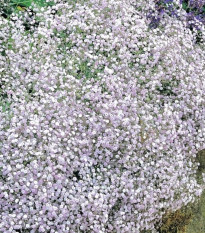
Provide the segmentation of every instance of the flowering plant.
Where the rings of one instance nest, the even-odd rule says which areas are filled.
[[[201,25],[205,25],[205,1],[203,0],[182,0],[178,1],[170,0],[155,0],[155,10],[151,9],[147,17],[152,19],[151,22],[150,26],[153,27],[157,27],[159,24],[165,13],[171,15],[171,16],[179,18],[181,14],[183,11],[183,17],[185,14],[186,22],[186,26],[192,30],[194,29],[201,33]]]
[[[151,21],[146,15],[150,8],[155,9],[155,1],[111,0],[91,0],[65,1],[55,0],[55,5],[41,8],[33,5],[33,13],[28,9],[17,14],[12,13],[10,19],[0,17],[0,67],[1,71],[0,114],[1,123],[0,130],[0,231],[5,232],[77,232],[140,232],[147,231],[156,232],[156,224],[167,210],[174,211],[195,200],[201,193],[204,186],[196,181],[197,164],[195,160],[196,153],[204,148],[205,125],[205,73],[204,64],[205,58],[204,41],[197,45],[190,29],[185,27],[185,20],[165,14],[160,28],[149,28]]]

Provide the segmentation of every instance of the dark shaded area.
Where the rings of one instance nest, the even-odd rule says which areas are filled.
[[[33,95],[35,91],[34,88],[33,84],[29,89],[28,87],[28,92],[31,97],[34,97],[34,95]]]
[[[80,180],[81,179],[80,172],[78,170],[73,172],[73,176],[77,178],[77,180]]]
[[[29,233],[34,229],[31,228],[29,229],[15,229],[15,232],[20,233]],[[49,233],[51,231],[46,232]]]
[[[199,171],[204,171],[205,169],[205,149],[202,150],[198,152],[196,157],[196,161],[200,164],[198,168]]]
[[[196,44],[200,44],[203,40],[202,36],[202,32],[200,31],[198,31],[196,37]]]
[[[38,29],[38,27],[40,23],[41,22],[35,19],[35,14],[36,14],[33,10],[29,9],[29,18],[28,18],[24,21],[23,25],[26,31],[34,31],[37,27]],[[35,23],[31,23],[31,21],[35,21]],[[28,11],[27,9],[26,11]]]
[[[112,207],[108,215],[108,224],[112,222],[114,218],[115,213],[117,213],[120,209],[122,202],[122,198],[118,198],[115,203]],[[108,225],[104,227],[106,228],[104,229],[108,229]]]
[[[13,12],[12,7],[8,6],[3,0],[1,3],[0,1],[0,15],[4,18],[6,19],[9,18],[9,17],[12,13]]]
[[[182,121],[187,120],[193,117],[191,113],[187,113],[186,116],[184,113],[181,118]]]
[[[173,92],[172,88],[171,83],[170,81],[161,81],[161,86],[156,87],[156,90],[159,91],[160,94],[166,96],[176,96],[178,95],[174,92]]]

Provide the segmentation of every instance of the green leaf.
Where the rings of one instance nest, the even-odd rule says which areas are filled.
[[[188,4],[186,2],[182,2],[182,7],[185,11],[188,7]]]
[[[11,103],[7,101],[2,101],[4,102],[0,102],[0,106],[2,107],[2,111],[5,112],[9,110]]]
[[[46,0],[11,0],[12,5],[14,5],[26,7],[31,7],[31,4],[34,3],[38,6],[41,7],[47,6],[54,5],[54,2],[51,0],[50,2],[46,2]]]
[[[32,2],[34,1],[30,0],[12,0],[11,3],[12,1],[12,5],[22,6],[26,7],[30,7]]]

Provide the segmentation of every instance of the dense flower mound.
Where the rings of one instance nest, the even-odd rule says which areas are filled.
[[[159,28],[149,28],[150,22],[145,13],[155,6],[155,1],[149,1],[107,0],[69,1],[57,1],[54,6],[46,8],[34,8],[33,12],[23,11],[18,16],[14,15],[10,20],[0,17],[0,67],[1,71],[0,118],[0,232],[8,233],[23,232],[78,233],[76,232],[121,233],[156,232],[156,224],[167,210],[176,210],[194,200],[200,195],[203,189],[203,184],[198,184],[196,180],[197,164],[195,160],[196,153],[205,148],[205,59],[204,40],[199,44],[195,44],[195,37],[187,27],[184,20],[165,15]]]

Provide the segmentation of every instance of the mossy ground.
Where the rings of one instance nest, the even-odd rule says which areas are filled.
[[[159,230],[157,231],[160,233],[186,233],[186,227],[190,222],[193,216],[193,212],[191,206],[188,206],[174,212],[169,212],[163,216],[162,223],[162,224]]]
[[[195,212],[191,220],[187,226],[186,227],[186,233],[205,233],[205,190],[200,198],[199,202],[197,203],[197,207]]]
[[[194,203],[189,204],[185,207],[172,213],[168,213],[163,216],[162,224],[159,230],[157,231],[160,233],[205,233],[205,191],[204,191],[198,200]],[[198,168],[197,175],[197,179],[198,183],[202,183],[202,175],[205,171],[205,150],[201,150],[197,155],[196,160],[200,164]]]
[[[205,233],[205,191],[204,191],[201,196],[198,202],[197,202],[195,211],[193,216],[190,222],[187,226],[186,233]],[[197,161],[200,163],[199,168],[197,174],[200,183],[202,178],[202,173],[204,173],[205,171],[205,149],[201,151],[200,151],[197,156]]]
[[[169,215],[164,216],[163,220],[163,224],[160,229],[158,233],[205,233],[205,191],[204,191],[198,202],[193,204],[193,205],[176,211],[176,212],[168,214]]]

